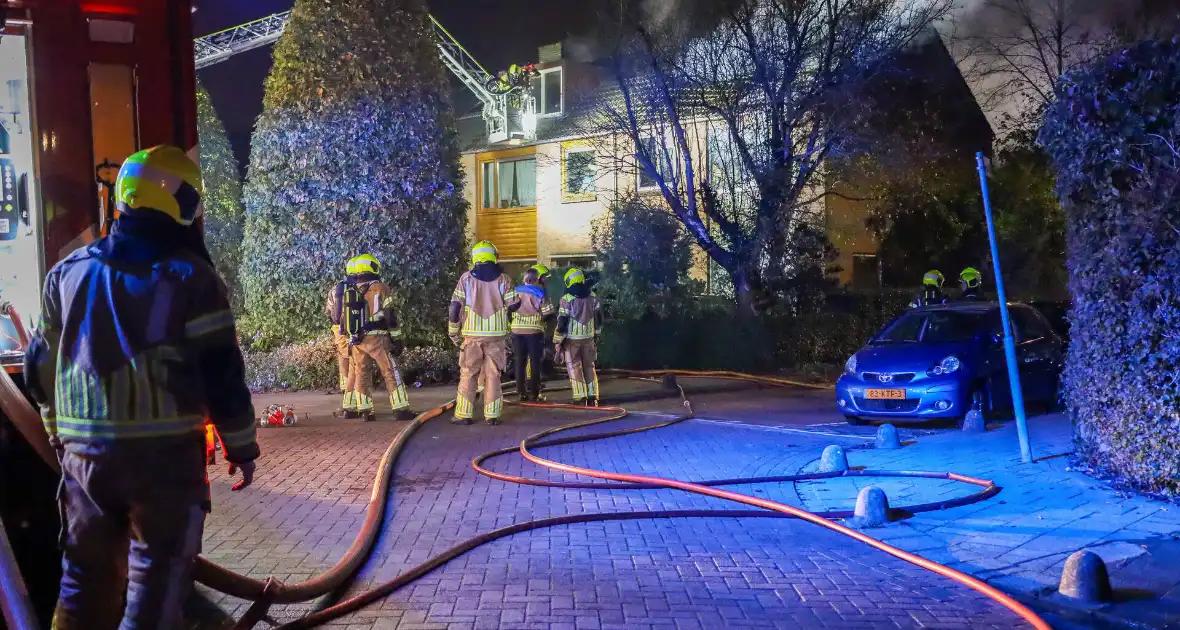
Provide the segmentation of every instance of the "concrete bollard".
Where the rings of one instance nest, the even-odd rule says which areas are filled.
[[[823,473],[847,471],[849,467],[844,450],[839,445],[829,445],[824,450],[821,456],[819,471]]]
[[[885,526],[889,521],[889,508],[887,496],[882,489],[874,486],[864,487],[859,493],[854,512],[854,521],[857,526],[870,528]]]
[[[979,409],[971,409],[965,416],[962,425],[962,431],[970,433],[981,433],[986,431],[986,423],[984,415]]]
[[[664,374],[662,378],[662,386],[665,390],[674,391],[678,391],[678,386],[677,379],[675,374]]]
[[[896,427],[891,424],[882,424],[877,431],[875,441],[875,448],[880,449],[897,449],[902,447]]]
[[[1091,551],[1081,550],[1069,556],[1064,565],[1058,591],[1064,596],[1087,603],[1098,603],[1110,601],[1112,591],[1106,566],[1101,557]]]

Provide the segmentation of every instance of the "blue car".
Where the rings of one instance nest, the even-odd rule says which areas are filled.
[[[836,387],[837,405],[850,424],[861,424],[869,420],[954,421],[958,424],[977,401],[985,415],[1012,408],[1002,336],[1003,327],[997,302],[959,302],[950,304],[913,309],[897,317],[848,360]],[[1012,303],[1009,308],[1015,335],[1017,357],[1025,403],[1052,406],[1058,401],[1058,385],[1063,359],[1063,343],[1043,314],[1028,305]]]

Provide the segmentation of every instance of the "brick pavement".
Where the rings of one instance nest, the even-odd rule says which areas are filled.
[[[783,519],[712,518],[591,523],[539,530],[494,542],[461,557],[383,601],[340,621],[336,626],[362,628],[627,628],[810,627],[877,628],[887,627],[1004,628],[1021,626],[1011,613],[965,588],[811,525]],[[571,412],[528,412],[512,407],[503,426],[454,427],[440,420],[429,423],[416,435],[397,465],[386,524],[373,560],[364,568],[352,593],[385,580],[471,536],[516,522],[562,514],[607,511],[741,507],[714,499],[668,490],[634,491],[568,490],[506,484],[479,476],[470,469],[470,458],[487,449],[513,444],[532,432],[578,418]],[[226,493],[228,479],[213,477],[217,506],[206,535],[207,558],[260,578],[275,572],[285,579],[304,577],[329,566],[347,547],[359,525],[375,463],[398,425],[380,422],[369,425],[324,420],[291,430],[264,430],[265,475],[249,493]],[[633,436],[545,449],[547,458],[604,469],[693,479],[790,474],[807,464],[827,438],[791,435],[692,421],[679,426]],[[514,454],[491,461],[492,470],[557,479],[565,476],[538,470]],[[791,483],[733,489],[794,504],[801,502]],[[218,604],[235,616],[244,610],[244,602],[221,597]],[[276,621],[290,620],[307,606],[273,610]],[[634,404],[634,408],[677,410],[674,401]],[[648,415],[610,425],[620,427],[658,420]]]
[[[921,514],[873,533],[892,544],[980,577],[1007,591],[1048,598],[1046,604],[1066,604],[1055,592],[1066,557],[1083,548],[1099,554],[1109,565],[1115,590],[1122,589],[1143,604],[1134,609],[1122,604],[1107,608],[1103,616],[1141,623],[1151,628],[1180,623],[1180,575],[1173,570],[1180,551],[1180,507],[1116,490],[1104,482],[1071,469],[1067,453],[1072,452],[1072,429],[1068,420],[1058,414],[1030,419],[1030,439],[1035,463],[1021,464],[1015,423],[993,424],[985,434],[966,436],[954,430],[926,437],[900,450],[849,450],[850,465],[889,469],[949,470],[993,480],[1004,489],[994,500],[941,512]],[[947,481],[895,479],[883,480],[849,478],[818,484],[799,484],[801,498],[808,509],[849,509],[860,486],[875,485],[884,488],[892,503],[914,503],[941,500],[973,491],[971,487]],[[816,468],[812,461],[803,470]]]

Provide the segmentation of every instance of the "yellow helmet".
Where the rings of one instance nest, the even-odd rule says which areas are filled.
[[[975,288],[980,286],[982,277],[980,272],[976,269],[972,267],[966,267],[960,274],[960,280],[969,288]]]
[[[946,280],[939,270],[932,270],[924,274],[922,282],[924,286],[933,286],[941,288]]]
[[[575,284],[584,283],[585,279],[585,274],[580,268],[570,268],[564,275],[564,281],[566,288],[571,287]]]
[[[362,254],[350,260],[347,267],[347,272],[351,275],[357,275],[367,273],[380,274],[381,269],[381,265],[377,258],[370,254]]]
[[[199,214],[203,189],[200,167],[178,147],[163,145],[137,152],[126,159],[119,172],[115,189],[118,213],[134,213],[138,210],[153,210],[164,214],[184,227],[192,225]]]
[[[471,251],[472,264],[486,263],[484,262],[496,263],[498,260],[498,249],[490,242],[485,240],[479,242],[474,245]]]
[[[543,264],[536,264],[530,268],[536,271],[539,279],[542,279],[551,274],[551,270],[547,266]]]

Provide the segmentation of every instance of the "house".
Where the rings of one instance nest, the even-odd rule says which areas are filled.
[[[469,202],[468,237],[473,241],[486,239],[496,243],[507,271],[515,277],[526,267],[540,261],[553,267],[593,265],[594,256],[591,235],[594,221],[607,213],[612,201],[628,194],[651,192],[654,184],[621,159],[602,159],[602,152],[628,155],[627,139],[589,135],[579,123],[571,105],[575,95],[600,93],[605,79],[596,68],[565,57],[561,44],[540,47],[533,93],[536,104],[535,139],[524,141],[518,137],[490,144],[479,112],[459,117],[465,197]],[[887,83],[874,87],[876,99],[891,98],[891,112],[909,112],[914,118],[947,121],[928,133],[931,142],[948,146],[947,154],[991,148],[992,130],[938,35],[933,34],[906,53],[902,62],[917,72],[902,85]],[[850,194],[825,196],[818,207],[831,240],[840,250],[839,280],[843,284],[865,289],[880,286],[882,274],[877,259],[877,243],[865,225],[867,205]],[[707,120],[693,127],[704,159],[712,161],[724,149],[708,133]],[[867,183],[845,173],[840,182],[823,182],[831,189],[852,190]],[[710,267],[702,256],[697,274],[708,282]],[[888,127],[892,122],[885,118],[871,123]]]

